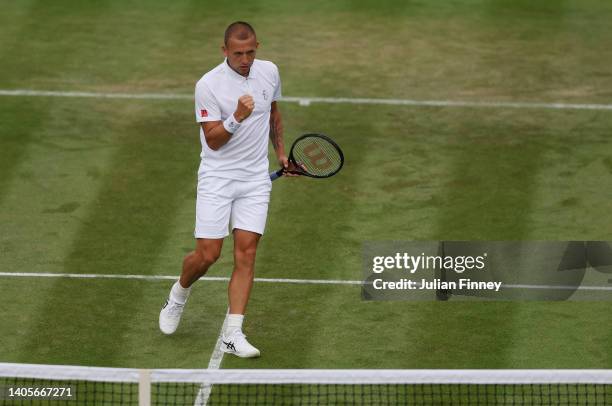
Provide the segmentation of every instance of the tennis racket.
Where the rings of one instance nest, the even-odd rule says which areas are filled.
[[[270,173],[270,177],[272,182],[287,173],[297,174],[314,178],[325,178],[330,177],[339,172],[343,165],[344,161],[344,156],[339,146],[332,139],[322,134],[313,133],[303,135],[296,139],[292,145],[288,159],[291,169],[287,171],[283,168],[275,172]]]

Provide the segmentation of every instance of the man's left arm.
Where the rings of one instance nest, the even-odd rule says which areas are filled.
[[[283,136],[283,130],[282,117],[276,101],[271,102],[270,125],[270,132],[269,136],[273,146],[279,163],[283,168],[287,169],[289,165],[285,150]]]

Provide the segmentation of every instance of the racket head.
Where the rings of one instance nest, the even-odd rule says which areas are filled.
[[[338,145],[330,138],[324,134],[316,133],[309,133],[301,136],[296,139],[293,144],[288,159],[296,169],[289,170],[288,172],[315,178],[325,178],[330,177],[339,172],[343,165],[344,161],[344,156],[342,151]]]

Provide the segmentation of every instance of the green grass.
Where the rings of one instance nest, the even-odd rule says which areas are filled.
[[[607,38],[611,35],[612,8],[604,1],[551,1],[355,2],[251,2],[242,8],[197,2],[10,2],[0,17],[0,89],[191,93],[196,79],[220,61],[219,45],[225,24],[242,17],[254,23],[261,43],[260,58],[275,60],[281,68],[284,95],[610,103],[612,84]],[[304,131],[329,133],[345,150],[346,166],[338,176],[328,180],[284,179],[275,182],[266,232],[258,253],[257,276],[271,278],[355,280],[361,278],[361,246],[367,240],[611,240],[612,158],[609,142],[612,114],[605,111],[556,111],[533,109],[407,107],[339,104],[302,106],[281,103],[288,142]],[[0,97],[0,272],[30,272],[179,275],[182,256],[192,249],[195,185],[200,149],[191,101],[173,101]],[[611,368],[612,360],[609,303],[463,303],[363,302],[357,287],[256,283],[244,330],[264,355],[256,361],[225,357],[223,368]],[[0,361],[132,367],[203,368],[208,364],[226,309],[226,283],[211,280],[196,285],[179,331],[169,338],[158,332],[157,315],[172,282],[0,277],[4,309],[0,316]],[[229,276],[232,267],[231,240],[226,242],[222,259],[209,271],[212,276]]]

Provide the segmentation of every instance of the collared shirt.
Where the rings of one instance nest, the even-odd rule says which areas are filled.
[[[215,151],[209,148],[206,142],[203,129],[199,128],[202,148],[199,177],[210,176],[241,180],[255,180],[268,178],[268,142],[270,127],[270,117],[271,103],[281,98],[281,84],[278,69],[272,62],[255,59],[247,78],[232,70],[226,60],[203,76],[197,83],[195,89],[195,113],[197,122],[224,121],[236,111],[238,98],[248,93],[253,97],[255,106],[250,116],[243,120],[239,129],[233,134],[228,142]]]

